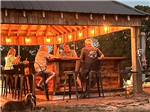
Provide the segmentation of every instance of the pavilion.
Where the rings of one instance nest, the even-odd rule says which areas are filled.
[[[132,71],[136,71],[133,73],[133,81],[134,93],[138,93],[142,92],[142,75],[135,72],[140,70],[137,57],[137,50],[141,48],[140,41],[141,41],[140,36],[140,31],[141,21],[145,19],[149,19],[148,14],[123,4],[116,1],[85,1],[87,2],[81,1],[2,1],[1,4],[1,45],[54,45],[55,49],[57,44],[70,42],[80,40],[87,38],[105,34],[119,31],[127,29],[131,29],[131,43],[132,65]]]

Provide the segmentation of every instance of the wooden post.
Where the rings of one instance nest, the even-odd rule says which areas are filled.
[[[139,27],[132,27],[131,30],[131,47],[132,61],[132,71],[134,72],[136,72],[132,74],[133,78],[133,90],[134,94],[142,93],[143,89],[142,91],[142,78],[141,69],[139,65],[139,61],[138,58],[139,60],[138,56],[137,51],[140,47],[140,42],[139,31]],[[137,71],[139,73],[136,73]]]

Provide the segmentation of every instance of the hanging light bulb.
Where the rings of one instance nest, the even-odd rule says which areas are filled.
[[[46,42],[49,43],[51,42],[51,38],[46,38]]]
[[[70,40],[72,39],[72,35],[70,34],[68,37],[69,41]]]
[[[7,42],[5,43],[11,43],[12,42],[11,38],[7,37],[6,37],[5,41]]]
[[[78,37],[80,37],[84,36],[83,35],[82,31],[81,33],[80,31],[78,35],[80,36]]]
[[[93,35],[95,34],[95,30],[93,28],[91,31],[92,36]]]
[[[31,41],[32,40],[28,37],[26,37],[25,40],[26,43],[30,43]]]
[[[104,32],[107,33],[108,33],[109,29],[109,27],[108,26],[104,26]]]
[[[62,42],[62,38],[60,37],[58,37],[58,43],[61,43]]]

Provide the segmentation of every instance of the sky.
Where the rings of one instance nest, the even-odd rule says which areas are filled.
[[[139,5],[150,6],[150,0],[116,0],[118,1],[133,7],[137,5]]]

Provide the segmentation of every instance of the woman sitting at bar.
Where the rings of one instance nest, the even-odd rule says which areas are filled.
[[[4,70],[13,70],[14,69],[13,65],[16,64],[18,64],[20,62],[20,58],[18,55],[16,58],[15,54],[16,56],[16,50],[14,48],[10,48],[10,50],[8,52],[6,57],[5,58],[5,65]]]
[[[38,74],[42,75],[42,72],[44,72],[47,76],[48,74],[48,78],[47,78],[45,83],[48,84],[48,83],[51,79],[55,77],[55,73],[54,72],[49,70],[48,68],[47,70],[47,58],[51,59],[55,57],[54,56],[48,53],[48,46],[40,46],[40,47],[36,55],[35,60],[34,66],[35,70]],[[43,80],[42,78],[38,83],[37,85],[37,89],[39,89],[43,90],[44,89],[42,84]]]
[[[91,70],[96,71],[100,70],[99,69],[100,64],[99,66],[98,56],[99,57],[104,57],[103,53],[97,48],[96,49],[93,45],[93,41],[90,39],[86,39],[85,42],[85,46],[86,47],[82,48],[80,57],[81,61],[81,79],[83,90],[83,95],[82,93],[81,98],[85,98],[85,97],[89,96],[89,94],[87,90],[86,92],[86,86],[88,87],[88,79],[87,81],[89,73]],[[90,87],[88,88],[87,89],[91,88]]]

